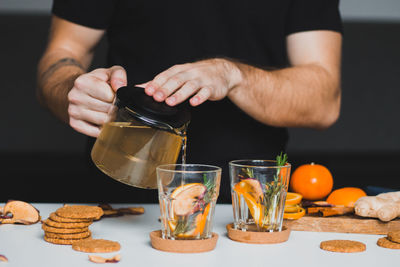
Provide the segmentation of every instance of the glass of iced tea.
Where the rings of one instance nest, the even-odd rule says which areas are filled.
[[[175,240],[186,239],[206,239],[211,237],[215,205],[218,197],[221,177],[221,168],[215,166],[195,164],[170,164],[157,166],[157,177],[161,217],[162,238]]]
[[[288,185],[290,174],[291,165],[285,161],[279,160],[237,160],[229,162],[234,223],[234,228],[244,231],[273,232],[282,230],[284,207]]]

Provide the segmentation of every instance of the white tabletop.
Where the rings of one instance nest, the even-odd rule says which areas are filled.
[[[159,215],[158,205],[145,204],[145,214],[137,216],[127,215],[122,217],[106,218],[94,223],[90,227],[93,237],[118,241],[121,245],[120,255],[122,259],[116,266],[200,266],[204,267],[219,266],[308,266],[333,266],[337,267],[348,266],[398,266],[400,259],[400,250],[385,249],[377,246],[376,241],[382,236],[374,235],[327,233],[292,231],[288,241],[280,244],[260,245],[239,243],[229,239],[226,234],[225,225],[232,221],[232,209],[230,205],[217,205],[215,216],[214,232],[219,233],[219,239],[215,250],[210,252],[193,254],[182,254],[161,252],[152,248],[149,239],[149,233],[154,230],[160,229],[160,224],[157,219]],[[37,266],[45,267],[80,266],[92,266],[96,265],[88,260],[88,254],[72,250],[71,246],[50,244],[43,240],[43,231],[40,223],[32,225],[0,225],[0,254],[7,256],[9,263],[0,262],[0,266],[14,267]],[[360,241],[366,244],[367,251],[359,253],[335,253],[324,251],[319,248],[320,241],[331,239],[346,239]],[[44,220],[50,213],[63,205],[60,204],[33,204],[39,211]],[[106,257],[115,255],[115,253],[100,254]],[[112,205],[116,207],[129,206],[135,205]]]

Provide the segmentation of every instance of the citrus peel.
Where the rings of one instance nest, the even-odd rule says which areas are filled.
[[[305,214],[305,210],[304,208],[300,208],[298,212],[293,213],[289,212],[285,212],[283,216],[284,219],[289,219],[293,220],[298,219],[304,216]]]
[[[296,204],[297,205],[285,205],[284,212],[287,213],[295,213],[300,211],[301,207],[302,206],[300,206]]]
[[[293,205],[298,204],[300,203],[302,199],[302,195],[298,193],[290,192],[288,192],[286,196],[285,206],[286,205]]]

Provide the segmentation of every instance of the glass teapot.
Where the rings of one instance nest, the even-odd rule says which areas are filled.
[[[171,164],[176,162],[186,140],[186,131],[190,118],[190,114],[187,103],[172,107],[162,103],[154,101],[152,97],[145,94],[142,87],[120,87],[116,93],[113,107],[109,113],[109,122],[104,124],[91,152],[91,157],[96,166],[103,172],[112,178],[124,183],[135,187],[151,189],[157,188],[156,167],[163,164]]]

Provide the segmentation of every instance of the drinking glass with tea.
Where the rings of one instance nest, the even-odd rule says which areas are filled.
[[[234,228],[244,231],[270,232],[281,231],[282,227],[284,208],[291,166],[287,161],[286,155],[281,155],[275,160],[236,160],[229,163],[234,224]]]
[[[170,164],[168,165],[162,165],[157,167],[158,188],[161,216],[161,226],[162,238],[175,240],[188,239],[206,239],[211,237],[215,205],[218,197],[221,177],[221,168],[215,166],[195,164]]]

